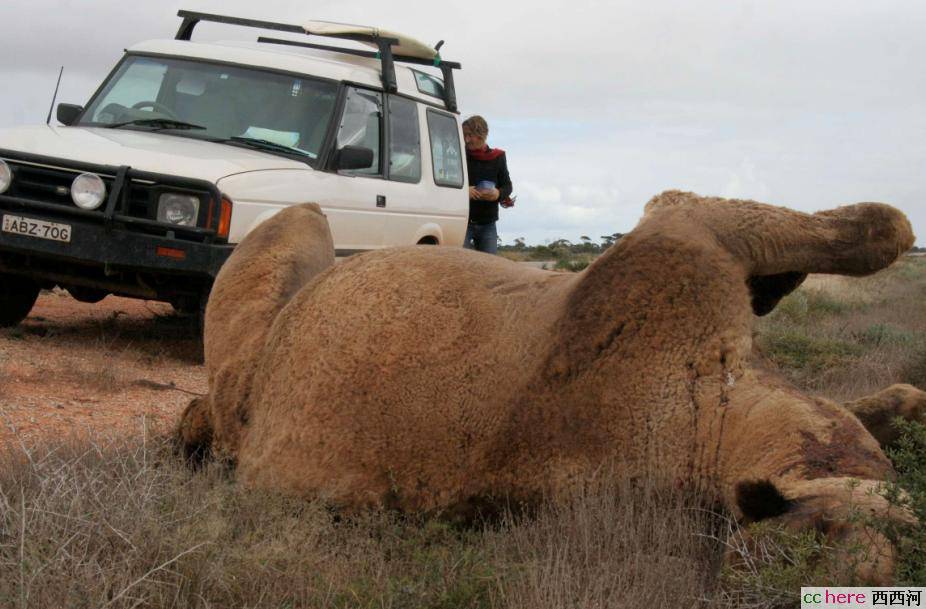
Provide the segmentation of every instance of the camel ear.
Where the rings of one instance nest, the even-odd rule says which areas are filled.
[[[796,289],[805,279],[807,274],[798,272],[788,272],[773,275],[753,276],[746,281],[751,293],[753,310],[756,315],[763,316],[771,312],[782,298]]]
[[[746,522],[756,522],[779,516],[787,512],[792,507],[792,502],[786,499],[776,487],[768,480],[741,482],[736,487],[736,502]]]

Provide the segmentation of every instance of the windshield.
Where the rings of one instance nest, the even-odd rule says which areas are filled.
[[[106,83],[84,113],[80,125],[165,131],[175,135],[250,146],[272,153],[287,153],[312,159],[317,157],[334,110],[338,84],[303,76],[279,74],[261,70],[220,65],[188,60],[128,56]]]

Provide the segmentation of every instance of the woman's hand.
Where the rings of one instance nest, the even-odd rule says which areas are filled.
[[[500,197],[500,192],[498,189],[494,188],[487,190],[477,190],[474,186],[469,186],[469,198],[475,200],[490,201],[492,202],[497,201]]]
[[[481,200],[495,202],[500,198],[500,192],[497,188],[493,188],[488,190],[484,190],[479,192]]]

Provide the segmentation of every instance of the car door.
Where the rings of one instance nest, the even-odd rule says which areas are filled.
[[[380,248],[383,242],[384,224],[383,208],[388,198],[383,168],[383,119],[384,113],[382,92],[373,90],[352,86],[347,91],[343,111],[339,121],[335,145],[336,153],[347,146],[367,148],[373,152],[373,165],[363,169],[337,170],[337,186],[320,202],[328,218],[338,255]]]
[[[440,112],[407,98],[389,95],[387,112],[388,126],[388,166],[387,177],[396,194],[388,205],[389,212],[384,241],[386,246],[422,242],[458,245],[462,242],[468,211],[468,198],[463,189],[465,180],[458,121],[452,114]]]

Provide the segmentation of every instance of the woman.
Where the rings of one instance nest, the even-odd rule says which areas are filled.
[[[465,248],[495,254],[497,250],[497,233],[496,226],[499,204],[510,200],[512,185],[509,175],[504,150],[489,148],[486,142],[488,134],[488,125],[483,117],[475,115],[464,121],[462,128],[466,150],[469,181],[469,218],[464,244]]]

